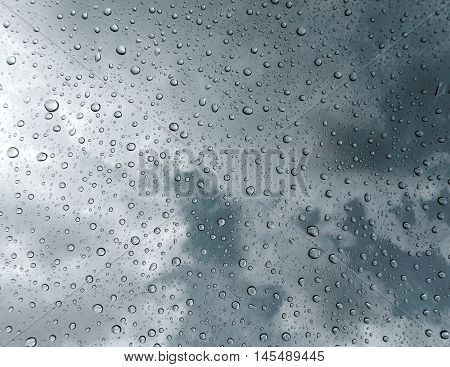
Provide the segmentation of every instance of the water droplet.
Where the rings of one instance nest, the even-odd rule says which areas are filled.
[[[390,262],[390,266],[393,268],[397,268],[398,266],[397,262],[395,261],[397,260],[391,259]]]
[[[106,254],[106,250],[103,248],[101,247],[96,250],[96,254],[99,256],[104,256]]]
[[[59,102],[53,99],[48,99],[45,103],[44,105],[45,109],[49,112],[54,112],[58,110],[59,106]]]
[[[448,203],[446,198],[444,197],[439,197],[438,200],[439,205],[444,206],[448,205],[446,204]]]
[[[101,109],[101,105],[98,103],[92,103],[91,106],[91,111],[96,112],[97,112]]]
[[[321,251],[319,249],[315,248],[311,248],[308,252],[308,256],[312,259],[318,259],[321,255]]]
[[[9,56],[8,58],[7,56],[6,63],[9,65],[14,65],[16,62],[16,57],[14,56]]]
[[[255,191],[255,188],[252,186],[248,186],[246,189],[246,191],[247,195],[251,196],[254,195]]]
[[[36,338],[32,337],[30,337],[26,339],[26,343],[25,341],[27,347],[35,347],[37,343],[37,342]]]
[[[111,329],[114,335],[115,334],[119,334],[122,330],[120,326],[118,325],[114,325]]]
[[[251,107],[247,106],[246,105],[243,109],[243,113],[246,115],[251,115],[253,113],[253,109]]]
[[[48,156],[47,155],[45,152],[41,152],[39,153],[38,153],[36,157],[37,161],[42,162],[46,160]]]
[[[19,154],[19,150],[15,147],[11,147],[9,148],[8,148],[7,152],[7,156],[10,158],[16,158]]]
[[[169,128],[170,130],[175,132],[176,131],[179,129],[179,125],[176,123],[170,123]]]
[[[117,54],[121,55],[125,55],[126,53],[126,47],[122,45],[118,45],[120,46],[117,46],[116,50]]]
[[[357,74],[354,72],[349,75],[349,79],[352,81],[355,81],[357,78]]]
[[[139,74],[141,70],[140,69],[138,66],[132,66],[130,69],[131,73],[134,75],[135,75]]]
[[[303,36],[306,34],[306,29],[303,27],[299,27],[296,32],[298,35]]]
[[[338,258],[335,256],[337,255],[331,254],[329,256],[329,261],[334,264],[337,264],[338,262]]]
[[[100,304],[95,304],[93,307],[93,311],[96,313],[102,313],[103,311],[103,306]]]
[[[307,228],[307,232],[310,236],[314,237],[318,237],[319,235],[319,228],[316,226],[308,226]]]
[[[288,135],[285,135],[283,138],[283,142],[286,143],[290,143],[292,141],[292,137]]]
[[[257,292],[257,289],[255,287],[251,286],[247,288],[247,293],[252,296],[255,296]]]

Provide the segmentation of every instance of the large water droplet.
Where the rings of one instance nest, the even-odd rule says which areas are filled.
[[[54,112],[58,110],[59,106],[59,102],[53,99],[50,99],[46,101],[44,105],[45,109],[49,112]]]
[[[120,46],[117,46],[116,50],[117,54],[121,55],[125,55],[126,53],[126,47],[122,45],[118,45]]]
[[[37,161],[42,162],[46,160],[48,156],[47,155],[45,152],[41,152],[39,153],[38,153],[36,157]]]
[[[303,36],[306,34],[306,29],[303,27],[299,27],[296,32],[298,35]]]
[[[30,337],[26,339],[26,343],[25,341],[27,347],[35,347],[37,343],[37,342],[36,338],[32,337]]]
[[[318,259],[321,255],[321,251],[319,249],[315,248],[311,248],[308,252],[308,256],[312,259]]]
[[[251,107],[247,106],[246,105],[243,109],[243,113],[246,115],[251,115],[253,113],[253,109]]]
[[[14,65],[16,62],[16,57],[14,56],[9,56],[6,60],[7,64],[10,65]]]
[[[310,226],[308,227],[307,228],[307,232],[310,236],[314,237],[318,237],[319,235],[319,228],[315,226]]]
[[[16,158],[19,154],[19,150],[15,147],[11,147],[9,148],[8,148],[7,152],[7,156],[10,158]]]

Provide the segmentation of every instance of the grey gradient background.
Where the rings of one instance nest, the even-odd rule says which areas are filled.
[[[48,1],[0,0],[0,173],[0,345],[9,346],[448,346],[450,270],[450,170],[449,117],[450,51],[448,1],[246,1]],[[139,152],[145,157],[145,169],[170,182],[168,189],[143,195]],[[177,196],[175,170],[195,184],[191,193]],[[278,152],[278,162],[260,164],[254,155]],[[246,195],[246,187],[259,185],[277,195]],[[59,109],[49,115],[43,104],[50,99],[58,100]],[[300,178],[292,188],[291,168],[302,166]],[[316,260],[308,256],[310,248],[319,248],[322,254]],[[306,233],[310,225],[320,229],[317,238]],[[16,159],[6,155],[11,146],[20,150]],[[200,159],[176,163],[183,154]],[[115,52],[119,45],[127,47],[125,56]],[[98,113],[90,109],[93,102],[102,105]],[[281,179],[290,184],[277,192]],[[40,152],[48,154],[44,162],[36,158]],[[170,123],[178,123],[178,131],[169,129]],[[207,189],[212,181],[216,185],[213,193]],[[253,112],[249,115],[242,112],[247,105]]]

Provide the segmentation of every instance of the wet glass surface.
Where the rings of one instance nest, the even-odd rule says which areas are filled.
[[[50,1],[0,0],[0,195],[0,344],[13,346],[449,346],[450,222],[449,63],[450,51],[448,1],[434,1],[271,0],[261,1]]]

